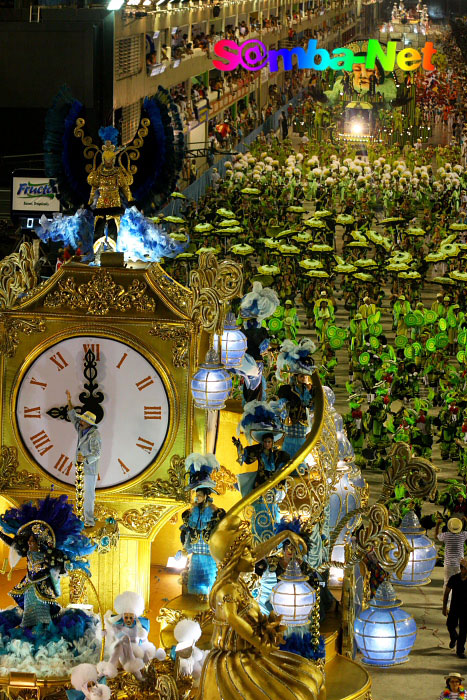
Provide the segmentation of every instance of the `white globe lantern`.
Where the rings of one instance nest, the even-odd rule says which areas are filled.
[[[232,368],[240,366],[242,360],[247,348],[247,338],[236,324],[235,316],[230,312],[225,321],[223,333],[220,339],[221,363],[227,368]],[[218,352],[219,344],[219,337],[216,333],[214,336],[214,349]]]
[[[280,580],[272,590],[271,599],[271,603],[274,610],[277,615],[281,615],[283,624],[291,627],[308,625],[311,611],[316,601],[316,596],[315,592],[308,582],[307,578],[302,573],[296,560],[293,559],[288,565],[284,574],[279,577]]]
[[[409,511],[404,517],[399,527],[400,531],[404,534],[413,549],[409,556],[409,560],[407,565],[402,574],[402,578],[399,579],[393,576],[391,579],[392,583],[403,586],[420,586],[430,584],[430,576],[436,563],[437,555],[437,550],[431,539],[427,537],[414,511]]]
[[[215,410],[220,410],[225,407],[225,402],[231,392],[232,386],[232,380],[230,374],[222,364],[218,360],[217,354],[213,349],[207,353],[205,362],[201,364],[198,370],[193,376],[191,380],[191,388],[194,401],[196,407],[210,411]]]

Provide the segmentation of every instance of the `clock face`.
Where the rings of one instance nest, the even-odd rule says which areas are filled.
[[[166,440],[170,422],[170,402],[163,380],[154,365],[143,355],[125,342],[104,337],[82,335],[65,339],[49,347],[30,363],[22,377],[16,397],[15,408],[16,423],[23,446],[35,462],[57,481],[74,485],[77,436],[75,428],[67,419],[67,403],[66,390],[70,391],[73,405],[79,414],[88,410],[95,414],[102,443],[102,450],[99,465],[98,489],[122,485],[138,476],[154,463]]]

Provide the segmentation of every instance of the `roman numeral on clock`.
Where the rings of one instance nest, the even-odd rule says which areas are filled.
[[[162,411],[161,406],[144,406],[144,419],[152,419],[161,420],[162,416],[161,409]]]
[[[57,471],[62,473],[67,476],[69,475],[71,470],[73,466],[73,462],[67,455],[61,454],[54,467]]]
[[[24,418],[40,418],[41,416],[40,407],[29,408],[25,406],[24,409]]]
[[[53,444],[51,443],[50,439],[43,429],[40,432],[30,437],[30,439],[35,447],[38,451],[41,456],[45,455],[49,450],[53,448]]]
[[[89,349],[93,352],[96,361],[100,361],[100,345],[99,343],[95,344],[93,343],[91,344],[83,344],[83,349],[86,354]]]
[[[47,383],[44,383],[37,380],[33,377],[32,377],[30,381],[30,384],[40,386],[43,391],[46,390],[47,386]]]
[[[116,368],[120,368],[128,355],[128,353],[124,353],[121,358],[119,362],[116,366]]]
[[[120,458],[118,458],[118,463],[119,463],[121,468],[124,475],[128,474],[130,471],[130,470]]]
[[[60,371],[64,369],[64,368],[68,366],[68,364],[59,351],[55,354],[48,358],[57,366],[59,372]]]
[[[154,446],[154,442],[152,442],[141,437],[139,437],[136,446],[140,448],[150,454]]]
[[[153,379],[149,376],[135,383],[139,391],[141,391],[146,388],[152,384],[154,384],[154,379]]]

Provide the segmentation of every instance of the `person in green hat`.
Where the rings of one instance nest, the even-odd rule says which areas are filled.
[[[446,460],[456,460],[457,456],[457,446],[455,442],[457,432],[462,423],[462,417],[454,395],[452,393],[447,395],[446,399],[446,405],[443,407],[434,423],[439,427],[440,435],[440,441],[441,459]]]
[[[376,313],[376,306],[371,300],[369,296],[364,296],[363,303],[359,305],[358,311],[361,315],[363,319],[367,320],[368,318]]]
[[[279,335],[280,340],[289,339],[295,340],[297,335],[297,331],[300,326],[297,311],[290,299],[287,299],[284,304],[283,323],[283,327]]]
[[[406,299],[405,295],[399,295],[398,299],[395,302],[393,308],[393,329],[396,330],[397,335],[407,335],[407,328],[404,321],[406,314],[410,312],[411,308],[410,306],[410,302]]]
[[[329,324],[334,322],[334,307],[331,301],[328,297],[326,291],[322,290],[318,298],[315,302],[314,307],[315,327],[320,337],[320,343],[324,346],[326,339],[326,332]]]
[[[439,291],[436,296],[436,300],[432,303],[431,308],[431,310],[437,313],[438,317],[442,316],[443,314],[444,307],[442,301],[443,303],[443,294]]]
[[[387,461],[386,456],[386,450],[390,443],[388,432],[384,425],[388,415],[389,396],[386,387],[381,387],[376,389],[376,396],[370,404],[367,412],[365,415],[365,422],[367,446],[376,452],[376,466],[383,469],[386,468]]]
[[[363,417],[361,406],[364,401],[364,397],[356,394],[351,394],[349,398],[349,403],[350,411],[345,414],[343,418],[347,433],[349,439],[355,452],[356,458],[356,463],[360,465],[364,463],[362,456],[362,452],[365,442],[365,433]],[[352,387],[347,384],[348,389]]]

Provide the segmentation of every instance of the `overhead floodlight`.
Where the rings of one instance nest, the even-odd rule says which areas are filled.
[[[124,4],[124,0],[110,0],[107,6],[108,11],[109,10],[119,10],[122,6]]]

